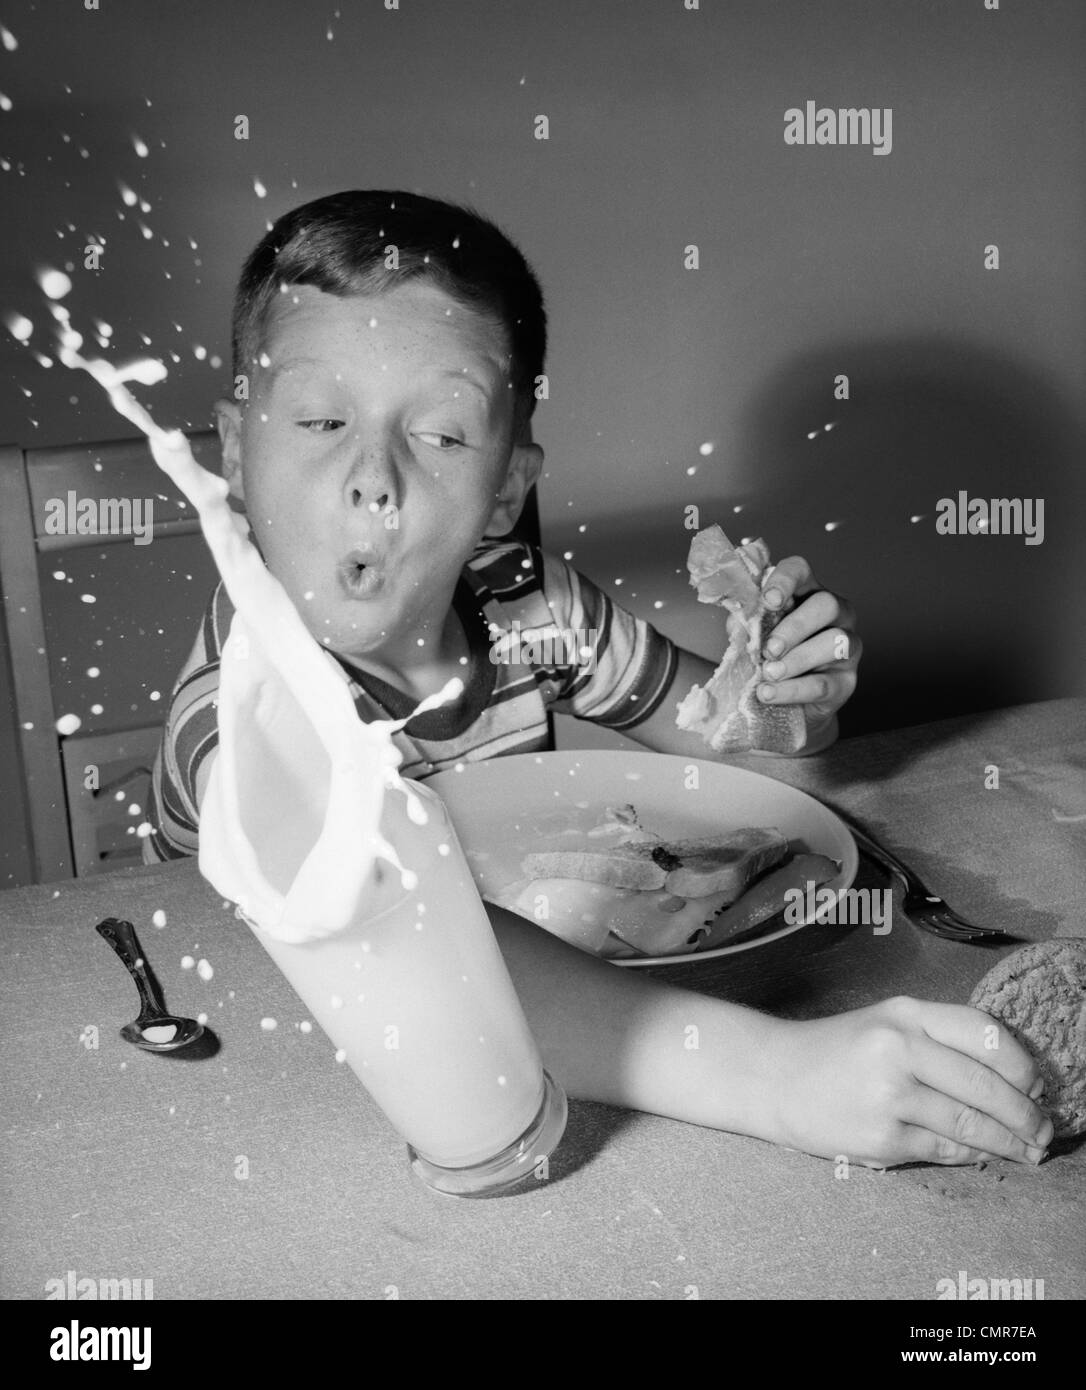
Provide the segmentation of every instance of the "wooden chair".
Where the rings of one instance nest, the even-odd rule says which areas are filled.
[[[137,822],[147,818],[151,766],[159,743],[168,694],[195,635],[215,573],[192,508],[151,460],[145,439],[24,450],[0,446],[0,576],[10,660],[16,730],[34,880],[40,882],[85,875],[141,862]],[[43,593],[43,580],[65,552],[84,547],[132,547],[130,600],[147,606],[152,567],[150,551],[134,544],[131,531],[54,534],[58,501],[71,524],[73,507],[89,499],[101,515],[100,504],[153,497],[153,540],[191,538],[173,551],[183,551],[189,590],[171,588],[173,648],[160,651],[156,668],[138,663],[146,642],[123,674],[132,689],[155,685],[163,700],[157,711],[130,701],[127,715],[109,714],[110,727],[90,726],[65,735],[58,731],[57,687],[64,658],[49,650],[49,606]],[[220,473],[219,440],[213,430],[188,435],[196,458],[208,469]],[[540,544],[538,504],[534,487],[513,534]]]

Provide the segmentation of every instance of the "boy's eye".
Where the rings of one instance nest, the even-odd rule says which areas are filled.
[[[438,441],[434,446],[444,451],[448,451],[447,445],[454,448],[462,446],[462,441],[454,437],[438,432],[418,432],[418,437],[425,442]]]
[[[308,420],[302,420],[298,422],[300,427],[310,432],[317,433],[331,432],[343,428],[344,422],[340,420],[331,418],[317,418]]]

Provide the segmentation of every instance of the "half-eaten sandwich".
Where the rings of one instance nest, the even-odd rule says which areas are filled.
[[[699,602],[717,604],[734,615],[727,651],[704,688],[695,684],[677,708],[677,727],[700,734],[711,749],[725,753],[754,749],[790,754],[802,749],[806,739],[805,719],[801,707],[764,705],[756,696],[763,677],[763,648],[770,632],[791,605],[773,610],[766,605],[762,588],[769,566],[769,552],[761,538],[734,548],[718,524],[712,525],[693,536],[687,562],[691,584],[697,588]]]

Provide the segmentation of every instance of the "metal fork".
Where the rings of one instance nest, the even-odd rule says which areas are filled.
[[[901,906],[905,915],[920,928],[945,939],[981,944],[1004,945],[1022,940],[997,928],[978,926],[968,922],[951,909],[942,898],[932,892],[911,869],[893,854],[875,841],[849,817],[841,816],[854,836],[858,846],[870,859],[899,878],[905,889]]]

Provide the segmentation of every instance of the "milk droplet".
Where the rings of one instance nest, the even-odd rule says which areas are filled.
[[[263,1031],[273,1031],[277,1026],[277,1019],[270,1017],[261,1018],[260,1026]]]
[[[312,1025],[307,1019],[299,1024],[300,1031],[305,1034],[312,1032]]]
[[[17,341],[24,342],[28,341],[33,332],[33,323],[26,316],[17,313],[13,313],[5,316],[4,321],[8,330]]]
[[[837,521],[832,521],[824,524],[824,528],[827,532],[831,532],[837,529],[843,522]]]
[[[158,384],[168,376],[168,370],[162,360],[149,358],[141,358],[134,361],[118,371],[119,380],[126,382],[134,381],[146,386]]]
[[[118,188],[120,192],[122,200],[126,206],[132,207],[136,205],[138,201],[138,196],[132,189],[122,182],[118,181]]]
[[[817,436],[819,432],[816,430],[807,433],[807,438],[810,442],[810,440],[814,440]]]
[[[91,712],[96,715],[101,715],[104,711],[104,707],[100,704],[95,704],[91,706]]]
[[[197,1022],[202,1025],[206,1025],[209,1017],[206,1012],[202,1012],[197,1015]]]
[[[133,803],[128,806],[127,811],[130,816],[139,815],[142,809],[137,803]]]
[[[87,604],[92,604],[96,602],[96,596],[89,594],[83,594],[81,597],[81,601]]]
[[[87,671],[87,676],[92,679],[97,678],[100,674],[100,668],[96,667],[90,667]]]
[[[258,177],[254,177],[254,191],[257,197],[262,198],[266,197],[267,192],[266,188]]]
[[[335,1061],[341,1064],[345,1061],[347,1055],[345,1049],[338,1049],[335,1054]]]
[[[0,110],[7,112],[13,110],[13,102],[6,94],[0,93]]]
[[[157,690],[152,690],[149,695],[149,700],[153,702],[158,701],[161,697],[161,693]]]
[[[164,910],[159,909],[152,914],[152,923],[157,928],[164,928],[168,919]]]
[[[699,453],[703,456],[708,456],[712,454],[714,450],[714,444],[708,441],[702,443],[699,447]]]
[[[0,41],[6,51],[13,52],[18,48],[18,42],[14,35],[4,26],[0,24]]]
[[[59,300],[65,297],[72,289],[72,282],[68,275],[61,271],[53,269],[48,269],[41,272],[38,276],[38,283],[47,297],[52,300]]]
[[[145,821],[136,827],[136,833],[139,838],[145,838],[153,833],[153,828],[150,823]]]
[[[923,515],[910,515],[910,521],[915,524],[916,523],[923,519]]]
[[[206,959],[201,958],[197,965],[197,972],[201,979],[207,982],[212,979],[214,972],[212,967]]]
[[[68,713],[60,717],[56,722],[55,726],[58,732],[63,736],[67,736],[72,734],[81,727],[82,720],[73,713]]]
[[[181,960],[181,968],[185,970],[193,969],[195,965],[195,959],[190,955],[184,955]]]
[[[132,138],[133,147],[138,157],[142,158],[146,158],[149,152],[148,147],[144,141],[137,135],[133,133]]]

